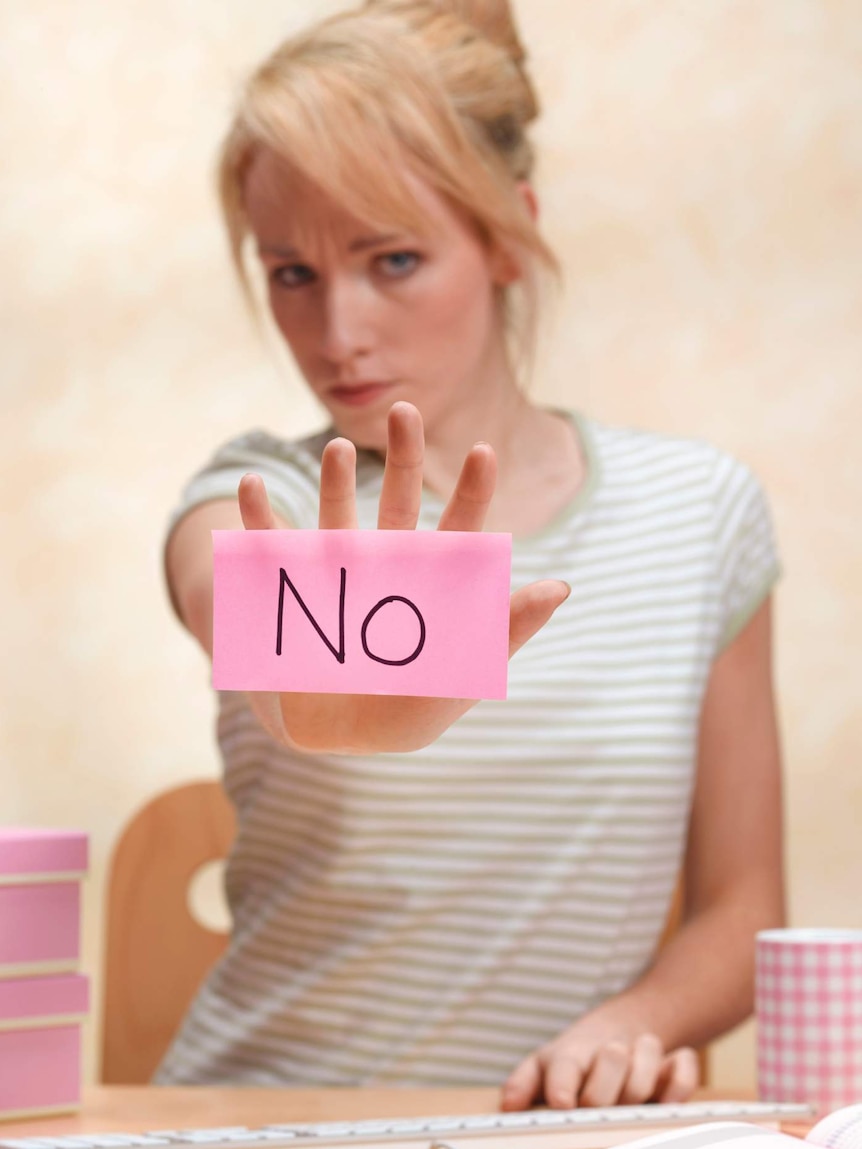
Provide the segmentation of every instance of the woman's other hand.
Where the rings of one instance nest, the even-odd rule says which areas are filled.
[[[501,1106],[504,1110],[523,1110],[540,1101],[552,1108],[596,1107],[651,1102],[680,1102],[689,1098],[699,1084],[699,1064],[696,1052],[688,1047],[666,1052],[658,1035],[644,1031],[633,1038],[597,1036],[586,1017],[583,1023],[575,1023],[551,1042],[530,1054],[512,1073],[502,1089]]]

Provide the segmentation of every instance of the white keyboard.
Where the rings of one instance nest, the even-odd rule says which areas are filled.
[[[110,1133],[67,1136],[0,1139],[0,1149],[147,1149],[159,1146],[210,1146],[226,1149],[274,1149],[281,1145],[293,1149],[311,1145],[330,1148],[380,1144],[381,1149],[449,1149],[603,1149],[665,1128],[713,1121],[739,1121],[776,1126],[782,1121],[805,1120],[814,1116],[814,1107],[805,1104],[717,1101],[567,1110],[546,1110],[468,1115],[269,1125],[258,1128],[239,1127],[160,1130],[139,1134]]]

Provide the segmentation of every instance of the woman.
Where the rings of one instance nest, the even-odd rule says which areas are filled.
[[[770,593],[778,571],[764,495],[748,469],[707,444],[612,427],[532,403],[517,382],[513,344],[528,345],[540,271],[556,261],[538,231],[526,126],[538,112],[508,7],[492,0],[411,3],[388,0],[327,20],[284,44],[249,81],[221,157],[222,202],[238,268],[250,241],[266,274],[269,307],[306,380],[333,419],[330,430],[299,442],[254,432],[227,443],[189,485],[172,524],[165,558],[173,601],[184,624],[211,653],[212,528],[343,527],[494,529],[514,534],[509,698],[506,702],[302,695],[220,697],[219,739],[239,829],[226,880],[235,924],[230,948],[202,989],[158,1076],[162,1082],[502,1084],[502,1106],[601,1104],[687,1097],[698,1080],[693,1050],[740,1020],[751,1008],[754,931],[782,922],[779,753],[771,685]],[[682,867],[685,893],[684,922],[669,944],[656,951]]]

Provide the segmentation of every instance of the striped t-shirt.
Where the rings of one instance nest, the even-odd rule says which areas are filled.
[[[542,533],[513,541],[512,587],[546,576],[569,581],[573,594],[510,663],[508,700],[480,702],[432,745],[417,752],[369,757],[302,753],[276,744],[258,725],[242,693],[221,693],[217,726],[227,791],[236,808],[239,829],[225,877],[234,924],[231,944],[200,990],[156,1077],[162,1083],[500,1085],[522,1057],[641,974],[653,956],[679,874],[694,778],[699,712],[711,664],[767,596],[779,572],[768,509],[760,486],[746,466],[705,443],[610,426],[575,415],[587,464],[587,479],[575,499]],[[261,473],[275,509],[297,528],[315,528],[321,451],[331,432],[290,443],[256,431],[232,441],[189,483],[174,520],[203,501],[234,496],[243,473]],[[358,525],[374,527],[383,469],[376,455],[358,453]],[[419,528],[433,529],[443,505],[426,491]]]

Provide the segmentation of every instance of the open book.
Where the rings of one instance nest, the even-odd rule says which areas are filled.
[[[627,1142],[627,1149],[718,1149],[727,1145],[729,1149],[783,1149],[799,1149],[803,1149],[799,1138],[777,1130],[741,1121],[720,1121],[671,1129]],[[805,1134],[804,1142],[822,1149],[862,1149],[862,1103],[832,1112],[820,1120]]]

